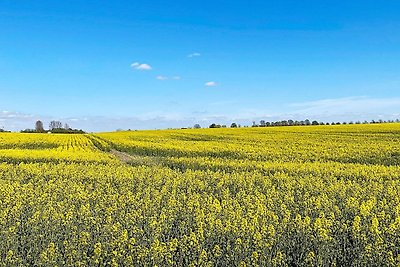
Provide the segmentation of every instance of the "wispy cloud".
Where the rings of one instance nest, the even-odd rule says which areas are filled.
[[[390,98],[375,98],[363,96],[357,96],[355,97],[350,97],[326,99],[293,103],[283,103],[278,109],[274,107],[274,110],[265,110],[261,108],[241,109],[240,117],[254,120],[265,119],[272,121],[277,120],[284,120],[291,119],[296,120],[313,119],[326,122],[335,121],[360,121],[377,119],[392,120],[399,119],[400,101],[400,97]]]
[[[319,100],[300,103],[294,103],[289,106],[296,108],[299,112],[316,114],[323,113],[327,113],[360,112],[383,112],[394,108],[399,110],[400,106],[400,98],[374,98],[363,96],[359,97],[350,97],[331,99],[325,99]]]
[[[85,130],[89,132],[94,131],[114,131],[117,129],[162,129],[171,128],[190,127],[197,123],[201,123],[203,127],[207,127],[212,123],[227,123],[232,120],[231,118],[223,115],[210,115],[205,112],[201,114],[167,113],[153,112],[145,114],[141,114],[136,116],[118,116],[114,117],[108,116],[93,116],[71,117],[60,118],[49,116],[42,116],[27,114],[23,114],[15,112],[0,111],[0,128],[3,128],[7,130],[17,131],[28,128],[34,128],[36,120],[42,120],[45,126],[52,120],[59,120],[64,123],[68,123],[71,127]]]
[[[7,130],[20,130],[28,127],[26,126],[28,125],[32,125],[32,129],[34,126],[34,122],[38,119],[35,115],[16,112],[10,111],[0,111],[0,128],[3,128]]]
[[[225,106],[232,106],[232,103],[212,102],[204,105],[200,111],[191,111],[172,113],[167,113],[160,111],[155,111],[145,114],[139,114],[136,116],[86,116],[68,117],[60,118],[48,115],[40,115],[27,114],[9,111],[0,111],[0,127],[9,130],[17,131],[28,128],[34,128],[36,120],[42,120],[46,126],[52,120],[59,120],[70,125],[74,128],[81,128],[87,131],[112,131],[119,128],[128,129],[154,129],[187,127],[199,122],[204,128],[212,123],[227,124],[234,122],[244,125],[250,125],[252,121],[258,122],[261,120],[273,121],[293,119],[294,120],[302,120],[307,119],[327,122],[336,121],[378,120],[376,119],[391,120],[400,119],[400,98],[347,97],[349,98],[326,99],[297,103],[282,104],[279,109],[273,110],[267,110],[260,107],[238,108],[228,111]],[[177,102],[171,102],[169,106],[178,106]]]
[[[195,52],[188,55],[189,58],[197,57],[201,56],[201,54],[197,52]]]
[[[214,87],[218,85],[217,83],[213,81],[208,81],[210,82],[206,82],[205,85],[205,86],[210,87]]]
[[[168,77],[159,75],[160,76],[156,76],[156,79],[159,80],[168,80]]]
[[[3,119],[21,118],[29,118],[33,117],[33,115],[9,111],[0,111],[0,118]]]
[[[160,76],[156,76],[156,79],[159,80],[163,81],[166,80],[179,80],[182,78],[179,76],[173,76],[171,77],[159,75]]]
[[[131,66],[133,69],[140,70],[142,70],[147,71],[152,69],[152,68],[149,64],[136,62],[134,63],[132,63]]]

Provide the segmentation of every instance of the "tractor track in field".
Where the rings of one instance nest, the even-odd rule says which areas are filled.
[[[124,152],[119,151],[114,149],[112,149],[109,153],[113,155],[118,158],[121,162],[126,163],[128,163],[134,160],[138,157],[136,157]]]
[[[85,137],[87,137],[97,149],[101,151],[112,155],[122,162],[121,163],[133,166],[159,166],[163,165],[163,161],[162,157],[156,156],[147,156],[136,154],[132,154],[122,151],[118,150],[113,143],[106,140],[97,136],[89,135]]]
[[[152,157],[148,156],[132,155],[115,149],[111,149],[109,153],[113,155],[121,161],[122,163],[135,166],[145,165],[146,166],[159,166],[164,164],[162,164],[162,160],[160,157],[156,157],[152,156]]]

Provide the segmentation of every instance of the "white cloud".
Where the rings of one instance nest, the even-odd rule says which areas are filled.
[[[132,63],[131,66],[133,69],[140,70],[151,70],[152,68],[149,64],[136,62],[134,63]]]
[[[197,57],[201,56],[201,54],[197,52],[195,52],[188,55],[189,58]]]
[[[155,79],[160,80],[180,80],[181,78],[180,76],[176,76],[170,77],[160,75],[155,77],[157,78]]]
[[[359,96],[357,97],[350,97],[327,99],[323,99],[303,102],[282,104],[280,108],[268,111],[261,109],[254,109],[250,112],[247,113],[243,110],[241,114],[248,118],[267,118],[264,114],[270,114],[270,120],[288,120],[286,119],[300,120],[309,119],[327,122],[336,121],[360,121],[378,119],[391,120],[400,119],[398,114],[400,109],[400,97],[388,98],[375,98],[363,96]]]
[[[208,81],[210,82],[206,82],[205,85],[205,86],[209,87],[213,87],[217,86],[217,83],[213,81]]]
[[[17,112],[7,111],[0,111],[0,128],[4,128],[6,130],[11,130],[15,131],[27,128],[33,128],[34,126],[35,121],[39,119],[39,118],[34,115],[30,114],[26,114]]]
[[[0,118],[3,119],[11,119],[15,118],[20,119],[26,119],[31,118],[34,116],[30,114],[25,114],[17,112],[7,111],[0,111]]]
[[[346,98],[328,99],[324,99],[299,103],[280,103],[279,107],[275,110],[265,109],[265,106],[255,106],[253,103],[249,109],[239,103],[231,102],[227,101],[211,102],[201,105],[201,110],[190,112],[190,110],[174,113],[166,113],[162,111],[153,111],[147,114],[138,114],[135,116],[91,116],[63,117],[55,117],[48,115],[27,114],[10,111],[0,111],[0,127],[9,130],[17,131],[28,128],[35,128],[35,120],[42,120],[46,127],[51,120],[59,120],[64,123],[68,123],[71,127],[81,129],[88,131],[112,131],[119,128],[128,129],[132,129],[177,128],[191,126],[199,122],[204,128],[212,123],[227,124],[234,122],[244,125],[251,125],[252,120],[258,122],[261,120],[273,121],[293,119],[294,120],[303,120],[307,119],[327,122],[338,121],[367,121],[380,119],[387,120],[391,120],[400,119],[400,97],[392,98],[348,97]],[[180,105],[176,101],[168,103],[168,107],[175,107]],[[238,106],[233,110],[226,107]]]
[[[378,112],[383,112],[387,111],[391,109],[396,109],[400,108],[400,98],[373,98],[363,96],[359,97],[350,97],[331,99],[325,99],[307,102],[299,103],[295,103],[290,106],[297,108],[299,112],[315,114],[326,113],[331,113],[329,114],[338,113],[354,112],[365,113]]]
[[[168,77],[159,75],[160,76],[156,76],[156,79],[159,80],[168,80],[169,78]]]

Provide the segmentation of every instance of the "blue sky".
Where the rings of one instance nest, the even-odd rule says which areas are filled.
[[[115,1],[30,1],[0,0],[0,127],[13,130],[31,127],[36,119],[42,119],[46,124],[53,119],[60,119],[75,127],[93,131],[109,131],[118,128],[146,129],[190,126],[196,123],[206,126],[213,122],[250,124],[254,120],[303,119],[307,118],[327,121],[350,120],[394,119],[400,117],[400,1],[351,1],[296,0],[266,1]]]

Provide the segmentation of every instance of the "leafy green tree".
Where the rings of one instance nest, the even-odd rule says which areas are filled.
[[[221,125],[213,123],[208,127],[211,128],[221,128]]]

